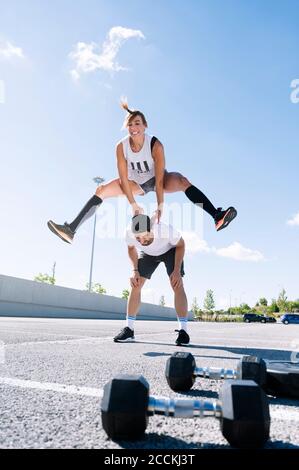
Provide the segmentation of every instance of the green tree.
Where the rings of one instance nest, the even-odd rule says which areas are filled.
[[[287,301],[286,290],[283,288],[281,291],[277,300],[277,304],[279,308],[280,312],[286,311],[287,309]]]
[[[260,298],[255,307],[255,312],[261,314],[265,314],[267,311],[268,302],[266,298],[262,297],[263,298]]]
[[[277,313],[279,312],[279,308],[275,299],[273,299],[272,298],[271,303],[268,307],[267,311],[270,313]]]
[[[128,289],[124,289],[122,292],[122,297],[120,298],[125,299],[127,300],[129,296],[130,292]]]
[[[165,307],[166,304],[165,297],[163,294],[160,298],[159,303],[160,306]]]
[[[250,312],[253,310],[248,304],[244,303],[237,307],[230,307],[228,311],[229,314],[235,315],[239,315]]]
[[[240,307],[241,313],[246,313],[250,311],[251,309],[251,307],[247,304],[246,303],[242,303],[241,305],[240,303]]]
[[[191,307],[191,310],[193,314],[195,319],[198,320],[202,320],[204,312],[200,309],[196,296],[193,300]]]
[[[34,281],[54,285],[56,284],[56,279],[55,275],[56,269],[56,262],[54,262],[52,269],[52,275],[50,275],[46,273],[40,273],[36,276],[34,277]]]
[[[212,290],[210,289],[208,289],[204,300],[204,310],[208,312],[209,314],[213,313],[213,311],[215,307],[214,294]]]
[[[91,292],[93,293],[102,294],[106,294],[106,289],[102,287],[103,286],[99,283],[92,283],[91,286]],[[86,287],[88,291],[89,289],[89,283],[86,283]]]
[[[299,301],[291,301],[287,302],[288,306],[287,305],[287,310],[293,312],[298,312],[299,310]]]
[[[54,277],[47,274],[39,273],[38,275],[34,277],[34,281],[44,283],[55,285],[55,279]]]
[[[191,308],[192,313],[193,311],[194,316],[196,316],[197,311],[198,313],[199,307],[198,302],[196,296],[193,300]]]

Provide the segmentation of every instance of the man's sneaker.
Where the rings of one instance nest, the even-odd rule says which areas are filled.
[[[129,328],[130,327],[125,327],[118,335],[114,337],[114,342],[125,342],[134,340],[134,331]]]
[[[189,344],[190,341],[190,337],[189,336],[185,330],[181,329],[182,330],[174,330],[179,333],[177,338],[176,341],[176,345],[181,346],[179,345]]]
[[[215,224],[216,230],[217,231],[221,230],[228,226],[231,221],[236,217],[237,213],[236,209],[234,207],[230,207],[226,210],[222,211],[222,208],[217,208],[217,211],[214,220],[215,220]]]
[[[75,233],[70,228],[69,223],[68,225],[66,221],[64,225],[59,225],[55,223],[51,220],[50,219],[47,223],[47,224],[50,230],[64,241],[68,243],[72,243]]]

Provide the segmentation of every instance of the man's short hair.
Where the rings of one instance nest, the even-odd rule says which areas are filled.
[[[151,222],[149,216],[142,214],[138,214],[132,218],[132,232],[137,235],[137,234],[145,232],[150,232],[151,228]]]

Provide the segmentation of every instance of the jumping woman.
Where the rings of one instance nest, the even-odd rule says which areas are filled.
[[[237,214],[236,210],[233,206],[223,211],[221,207],[216,209],[209,199],[187,178],[178,172],[168,172],[165,168],[165,160],[163,144],[156,138],[147,134],[146,130],[148,126],[144,114],[137,110],[130,110],[126,102],[121,102],[122,108],[127,111],[124,126],[128,131],[128,135],[119,142],[116,147],[117,166],[119,177],[98,187],[95,193],[71,223],[66,222],[62,225],[56,224],[51,220],[47,221],[49,229],[67,243],[71,243],[77,230],[86,220],[92,216],[105,199],[121,196],[126,196],[132,208],[132,216],[144,213],[135,200],[135,196],[144,195],[151,191],[156,191],[157,207],[156,215],[158,224],[162,216],[164,200],[164,193],[171,193],[183,191],[188,199],[193,203],[202,205],[203,210],[207,212],[213,219],[217,231],[227,227]]]

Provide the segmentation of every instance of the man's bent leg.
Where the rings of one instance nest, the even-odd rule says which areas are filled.
[[[183,284],[180,288],[174,290],[174,299],[175,307],[179,324],[179,329],[181,330],[182,329],[187,332],[187,324],[188,308],[187,297],[184,288]]]
[[[127,326],[132,330],[134,330],[134,323],[136,319],[136,317],[138,313],[141,301],[141,290],[146,280],[146,278],[142,277],[140,277],[139,286],[137,287],[132,287],[131,290],[130,294],[128,299],[127,308],[126,327]]]
[[[139,286],[137,287],[132,287],[129,297],[127,307],[126,324],[125,326],[118,335],[114,337],[114,342],[125,342],[134,340],[134,323],[136,319],[136,316],[139,310],[141,299],[141,289],[147,279],[140,277]]]
[[[183,284],[178,288],[174,289],[174,297],[175,308],[177,313],[177,317],[179,329],[177,330],[179,334],[176,340],[176,345],[181,345],[188,344],[190,340],[189,336],[187,332],[188,316],[188,305],[187,298]]]

